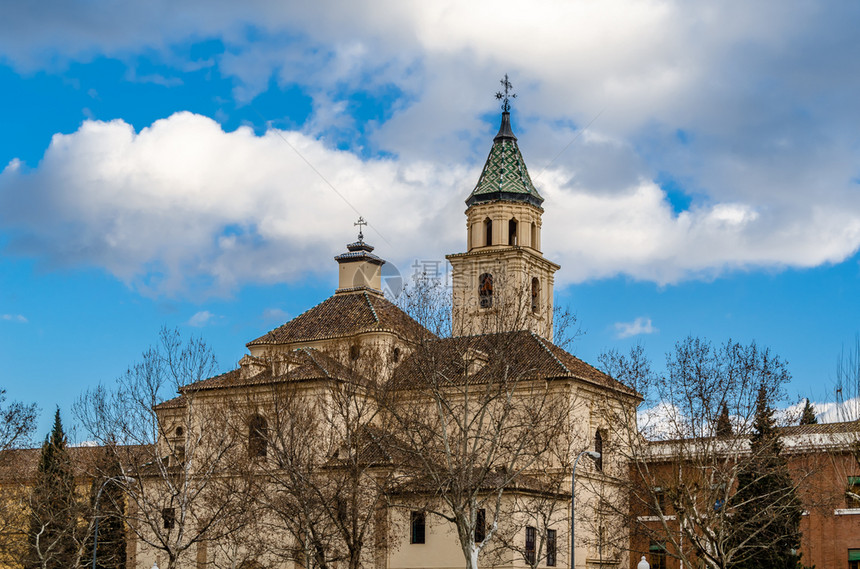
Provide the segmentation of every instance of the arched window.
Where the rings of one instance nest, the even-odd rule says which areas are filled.
[[[490,308],[493,304],[493,278],[491,274],[485,273],[480,275],[479,280],[479,290],[480,308]]]
[[[595,452],[599,453],[600,457],[595,460],[595,466],[598,471],[603,471],[603,456],[604,452],[603,437],[601,431],[597,430],[595,433],[594,442],[594,446]]]
[[[509,222],[509,229],[508,233],[509,235],[509,245],[518,245],[517,232],[517,228],[518,224],[516,219],[512,218]]]
[[[484,222],[485,234],[485,245],[488,246],[492,245],[492,240],[493,242],[492,236],[493,230],[492,225],[492,221],[490,218],[486,218]]]
[[[393,348],[392,357],[394,363],[398,363],[400,359],[400,348],[398,347]]]
[[[267,453],[267,422],[265,418],[259,415],[253,415],[249,421],[248,448],[248,454],[250,458],[265,457]]]
[[[537,226],[535,222],[532,222],[531,227],[531,248],[538,250],[538,237]]]
[[[352,345],[349,350],[349,354],[350,360],[354,361],[358,359],[360,354],[360,350],[358,346],[356,345]]]
[[[531,309],[533,313],[537,313],[539,311],[540,297],[540,281],[537,277],[533,277],[531,284]]]

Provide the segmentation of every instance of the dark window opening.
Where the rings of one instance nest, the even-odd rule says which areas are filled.
[[[178,437],[182,437],[184,435],[184,431],[183,427],[179,426],[181,427],[177,427],[175,431],[175,435]]]
[[[481,508],[477,512],[475,530],[474,535],[474,539],[475,543],[481,543],[485,539],[486,535],[486,514],[485,509]]]
[[[666,514],[666,500],[665,491],[659,488],[655,490],[655,499],[657,510],[654,514]]]
[[[175,524],[175,508],[164,508],[161,513],[162,517],[163,524],[163,528],[169,530],[174,528]]]
[[[651,542],[649,547],[650,565],[651,569],[666,569],[666,550],[664,545],[659,542]]]
[[[419,511],[411,511],[411,538],[410,543],[415,544],[425,544],[425,539],[426,516],[425,512]]]
[[[336,516],[341,525],[344,525],[347,519],[347,505],[346,500],[339,496],[336,499]]]
[[[265,418],[259,415],[254,415],[249,422],[248,447],[248,454],[250,458],[265,457],[267,453],[267,422]]]
[[[537,249],[537,236],[538,236],[536,223],[532,222],[531,227],[531,246],[533,249]]]
[[[489,308],[493,306],[493,278],[491,274],[485,273],[480,275],[479,280],[479,292],[480,308]]]
[[[393,349],[392,358],[394,363],[398,363],[400,358],[400,348],[396,347]]]
[[[860,569],[860,549],[848,549],[848,565],[849,569]]]
[[[540,297],[540,281],[537,277],[533,277],[531,285],[531,308],[532,312],[536,313],[539,311]]]
[[[354,345],[350,347],[349,354],[350,360],[354,361],[358,359],[360,354],[360,350],[358,346]]]
[[[492,225],[492,220],[488,218],[484,220],[485,236],[485,245],[488,246],[492,245],[493,240],[492,237],[493,230]]]
[[[557,530],[547,529],[546,551],[547,549],[546,562],[547,566],[556,566],[557,562]]]
[[[509,222],[509,229],[508,233],[509,237],[509,245],[518,245],[517,232],[517,227],[518,223],[517,223],[516,219],[511,219]]]
[[[526,528],[525,557],[528,565],[535,565],[536,553],[536,531],[534,527],[528,526]]]
[[[185,461],[185,448],[184,444],[176,444],[174,447],[174,458],[177,465],[183,465]]]
[[[603,438],[601,433],[598,429],[595,434],[594,441],[594,446],[595,452],[599,453],[600,457],[595,460],[595,466],[598,471],[603,471],[603,457],[604,451]]]

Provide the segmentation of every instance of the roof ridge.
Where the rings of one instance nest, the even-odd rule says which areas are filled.
[[[543,348],[562,368],[566,372],[571,375],[575,375],[574,374],[546,345],[544,342],[544,340],[533,331],[529,330],[529,333]]]
[[[331,375],[327,369],[318,362],[311,350],[318,353],[315,349],[307,347],[302,347],[295,350],[297,352],[303,352],[313,363],[317,368],[321,370],[324,375],[328,378],[331,378]]]
[[[362,293],[364,296],[368,306],[370,309],[377,324],[380,324],[380,320],[373,306],[368,293],[366,291]]]
[[[293,318],[282,324],[270,330],[261,336],[250,341],[246,343],[246,347],[251,344],[265,337],[273,334],[277,330],[285,326],[291,322],[297,319],[318,307],[334,297],[332,296],[327,298],[312,306]]]

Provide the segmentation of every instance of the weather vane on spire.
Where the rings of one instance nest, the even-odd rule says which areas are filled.
[[[359,226],[359,230],[358,239],[360,242],[363,241],[363,226],[365,226],[369,224],[364,220],[362,216],[360,216],[357,222],[354,223],[354,226]]]
[[[502,108],[504,112],[509,112],[510,108],[509,99],[515,98],[518,96],[510,91],[512,91],[512,85],[508,78],[508,74],[505,74],[504,79],[499,81],[504,88],[504,92],[500,91],[495,94],[495,98],[498,100],[503,100],[503,104]]]

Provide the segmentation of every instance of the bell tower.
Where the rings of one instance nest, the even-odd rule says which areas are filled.
[[[506,92],[495,95],[504,100],[501,124],[478,182],[466,201],[467,252],[447,255],[453,274],[453,326],[455,335],[466,335],[521,330],[530,330],[551,341],[553,333],[553,297],[554,275],[560,266],[544,258],[541,252],[542,198],[532,183],[510,124],[510,83],[506,75],[502,83]]]

